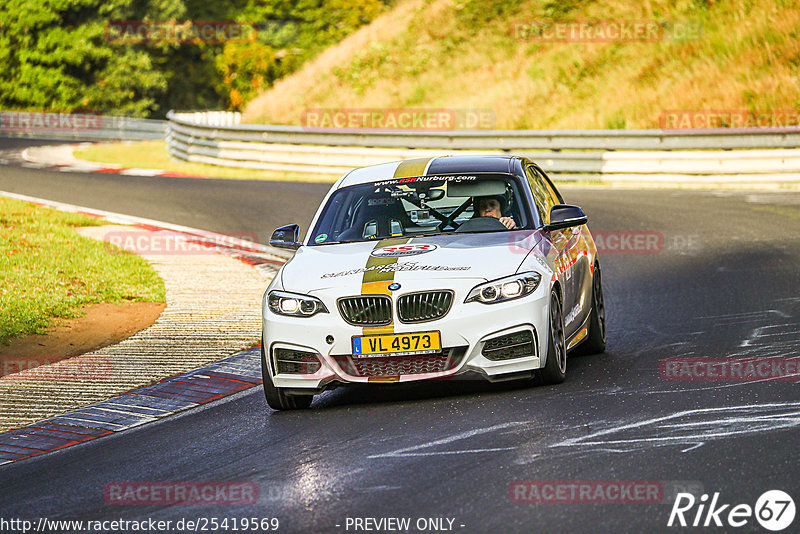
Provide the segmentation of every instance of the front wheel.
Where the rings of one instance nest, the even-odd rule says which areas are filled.
[[[550,327],[546,360],[545,365],[539,372],[542,380],[545,384],[557,384],[564,381],[566,373],[566,365],[567,361],[566,346],[564,335],[564,326],[561,302],[556,291],[552,289],[550,299],[550,306],[549,321]]]
[[[606,319],[600,267],[599,263],[596,263],[594,270],[592,282],[592,308],[590,316],[589,327],[587,338],[576,348],[576,352],[581,355],[598,354],[604,352],[606,348]]]
[[[264,347],[262,341],[261,352],[261,363],[264,393],[267,402],[270,407],[275,410],[292,410],[305,409],[309,407],[313,399],[313,395],[304,395],[298,396],[285,394],[281,389],[274,386],[269,372],[267,366],[268,364]]]

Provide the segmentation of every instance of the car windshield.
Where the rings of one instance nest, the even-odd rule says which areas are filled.
[[[527,205],[523,198],[520,182],[515,176],[506,174],[472,174],[468,175],[444,175],[397,178],[344,187],[336,191],[329,199],[311,235],[310,246],[344,242],[368,241],[381,238],[441,235],[455,233],[468,233],[507,230],[496,217],[511,217],[517,229],[526,228],[531,222]],[[494,217],[479,217],[475,207],[482,197],[496,200],[499,208]]]

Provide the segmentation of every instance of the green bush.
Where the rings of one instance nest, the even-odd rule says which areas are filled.
[[[272,85],[275,80],[297,69],[303,62],[371,20],[384,11],[391,0],[298,0],[288,3],[277,0],[233,0],[219,3],[195,0],[30,0],[23,2],[0,2],[0,107],[6,109],[68,112],[81,110],[137,117],[163,117],[169,109],[239,109],[254,95]],[[253,26],[252,39],[221,42],[113,42],[110,21],[142,21],[179,23],[183,21],[232,21]]]

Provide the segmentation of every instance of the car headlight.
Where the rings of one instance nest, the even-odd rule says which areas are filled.
[[[465,300],[465,303],[470,302],[478,302],[486,304],[491,304],[510,300],[523,297],[530,294],[538,287],[541,277],[539,273],[532,272],[510,276],[478,285],[472,289]]]
[[[315,297],[281,291],[271,291],[268,296],[268,305],[270,310],[275,314],[299,317],[310,317],[318,313],[328,313],[327,309],[322,301]]]

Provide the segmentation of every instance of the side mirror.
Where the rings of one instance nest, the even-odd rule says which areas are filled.
[[[303,244],[299,242],[299,227],[296,223],[284,226],[280,227],[275,230],[272,235],[269,244],[274,247],[296,250]]]
[[[549,231],[563,229],[582,225],[587,223],[588,218],[579,206],[559,204],[552,207],[550,213],[550,223],[543,227],[544,231]]]

